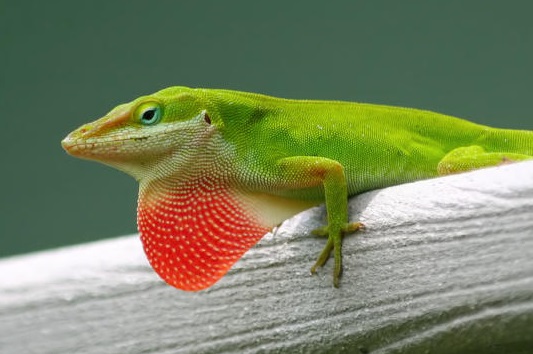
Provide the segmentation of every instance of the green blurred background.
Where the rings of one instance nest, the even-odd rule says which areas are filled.
[[[85,1],[23,1],[0,1],[0,106],[4,123],[0,131],[1,157],[0,256],[4,256],[132,233],[136,231],[135,217],[137,184],[131,177],[104,166],[71,158],[60,148],[60,139],[83,123],[100,117],[117,104],[171,85],[237,89],[293,98],[337,99],[417,107],[441,112],[496,126],[533,129],[533,118],[531,114],[533,61],[533,1],[331,1]]]

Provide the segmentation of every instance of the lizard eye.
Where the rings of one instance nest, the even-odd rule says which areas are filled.
[[[153,125],[158,123],[161,119],[162,114],[161,113],[161,109],[159,105],[155,103],[151,102],[150,103],[146,103],[139,106],[136,111],[136,116],[139,122],[144,125]]]

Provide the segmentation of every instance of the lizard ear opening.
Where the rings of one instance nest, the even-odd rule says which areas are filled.
[[[206,111],[203,112],[204,120],[208,125],[211,125],[211,119],[207,113]]]

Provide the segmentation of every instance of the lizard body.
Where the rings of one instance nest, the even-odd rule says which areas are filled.
[[[347,197],[364,191],[411,181],[533,158],[533,132],[491,128],[437,113],[415,109],[336,101],[291,100],[237,91],[172,87],[119,106],[97,121],[84,125],[67,136],[61,144],[72,155],[101,162],[124,171],[139,180],[138,226],[145,251],[152,266],[167,283],[184,290],[200,290],[208,287],[220,279],[241,256],[272,228],[291,216],[312,206],[326,202],[328,224],[316,232],[329,236],[327,243],[312,271],[324,264],[333,250],[335,258],[334,283],[337,287],[341,269],[341,243],[343,234],[357,230],[363,225],[347,220]]]

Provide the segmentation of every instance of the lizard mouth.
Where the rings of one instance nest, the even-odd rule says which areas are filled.
[[[90,150],[94,145],[95,144],[90,144],[84,141],[80,141],[80,139],[76,139],[72,137],[72,133],[67,136],[61,142],[61,144],[64,150],[69,154],[75,156],[77,156],[79,151]]]
[[[113,138],[107,139],[98,138],[80,139],[70,134],[62,140],[61,144],[64,150],[70,155],[83,158],[95,158],[99,156],[111,156],[115,154],[119,154],[123,147],[129,143],[136,141],[140,141],[148,139],[148,137],[132,137],[121,139]]]
[[[171,135],[180,130],[180,127],[165,130],[156,134],[152,133],[150,136],[146,135],[140,135],[136,136],[132,135],[126,136],[122,138],[117,138],[116,136],[104,137],[95,137],[94,130],[89,127],[84,126],[68,134],[61,142],[63,149],[69,154],[76,157],[85,158],[83,157],[92,158],[99,156],[111,156],[115,153],[118,155],[120,151],[124,151],[127,145],[142,142],[151,138]]]

